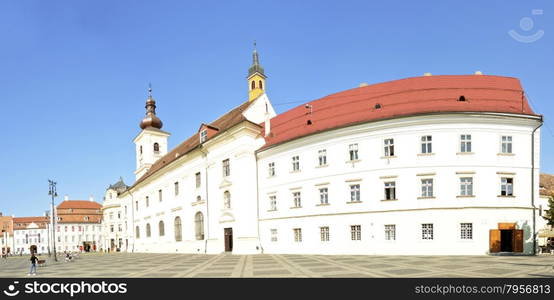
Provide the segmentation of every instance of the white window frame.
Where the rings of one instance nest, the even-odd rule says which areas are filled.
[[[268,173],[269,177],[274,177],[275,175],[275,162],[269,162],[268,165]]]
[[[355,161],[359,160],[358,149],[358,144],[356,143],[352,143],[354,144],[349,144],[349,161]]]
[[[383,140],[384,150],[384,157],[392,157],[395,155],[394,142],[394,138],[388,138]]]
[[[500,195],[503,196],[514,196],[514,177],[501,177],[501,184]],[[508,180],[512,181],[510,182],[512,183],[508,183]],[[511,193],[507,193],[510,191],[511,189]]]
[[[386,224],[384,225],[385,235],[385,240],[390,241],[395,241],[396,239],[396,224]]]
[[[200,143],[202,143],[206,141],[207,139],[207,129],[205,129],[201,131],[200,134]]]
[[[473,196],[473,177],[465,176],[459,178],[460,182],[460,196]]]
[[[430,198],[434,197],[434,179],[432,178],[422,178],[421,181],[421,197],[424,198]]]
[[[275,195],[271,195],[269,196],[270,210],[272,211],[276,211],[277,209],[277,196]]]
[[[293,207],[297,208],[301,208],[302,207],[301,198],[301,192],[299,191],[294,191],[293,194]]]
[[[387,200],[397,200],[396,195],[396,182],[394,181],[386,181],[388,182],[384,182],[384,199]],[[387,189],[391,190],[391,193],[390,191],[387,195]],[[389,195],[389,197],[386,196]],[[392,198],[391,196],[392,194]]]
[[[351,240],[354,241],[361,241],[361,225],[350,225],[351,233]]]
[[[326,149],[320,149],[322,150],[318,150],[318,166],[326,166],[327,164],[327,153]]]
[[[222,171],[223,177],[227,177],[230,176],[230,159],[224,159],[222,162]]]
[[[352,184],[349,186],[350,190],[350,202],[361,202],[361,186],[358,182],[357,184]]]
[[[297,242],[302,242],[302,229],[300,228],[293,228],[294,236],[294,241]]]
[[[467,222],[463,223],[460,223],[460,239],[463,240],[473,240],[473,223]]]
[[[295,172],[300,171],[300,163],[299,156],[297,155],[292,157],[292,172]]]
[[[320,238],[321,242],[329,242],[330,240],[330,233],[329,226],[324,226],[320,227]]]
[[[326,205],[324,204],[329,204],[328,191],[328,187],[321,187],[323,188],[319,188],[320,204]]]
[[[425,135],[420,137],[421,152],[419,153],[424,154],[428,154],[433,153],[432,148],[432,135]]]
[[[472,151],[472,135],[470,134],[461,134],[460,137],[460,153],[471,153]]]
[[[506,154],[512,154],[513,152],[513,136],[509,135],[502,135],[500,139],[501,143],[501,153]]]
[[[277,242],[278,240],[278,230],[276,229],[270,229],[271,237],[271,242]]]

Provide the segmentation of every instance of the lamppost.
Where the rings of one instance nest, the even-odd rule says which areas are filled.
[[[52,196],[51,197],[51,221],[52,225],[53,249],[54,259],[57,263],[56,245],[55,230],[55,213],[54,202],[54,198],[57,197],[56,186],[56,182],[52,181],[53,180],[48,180],[49,184],[49,191],[48,195]]]
[[[47,232],[48,248],[48,256],[51,257],[51,240],[50,242],[51,238],[51,235],[49,234],[50,230],[50,225],[48,222],[47,227]],[[49,212],[47,211],[46,210],[46,215],[49,216]]]

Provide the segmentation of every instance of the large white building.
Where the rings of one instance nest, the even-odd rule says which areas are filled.
[[[45,216],[43,217],[13,217],[14,235],[14,248],[15,252],[12,254],[30,254],[32,250],[36,254],[45,254],[49,253],[50,242],[50,233],[49,218]]]
[[[500,252],[535,253],[536,234],[543,221],[538,214],[541,116],[531,110],[519,81],[515,78],[483,75],[423,76],[358,87],[308,102],[277,116],[265,92],[265,75],[255,51],[253,63],[248,74],[249,99],[211,123],[200,124],[196,133],[173,149],[168,149],[169,133],[161,130],[162,123],[155,113],[156,103],[150,94],[146,103],[146,115],[140,125],[142,130],[134,139],[136,155],[136,182],[123,190],[108,189],[103,212],[104,228],[125,224],[117,238],[111,237],[104,242],[127,251],[148,252],[219,253],[225,251],[240,254],[269,253],[372,254],[483,254]],[[119,215],[116,223],[110,215]]]

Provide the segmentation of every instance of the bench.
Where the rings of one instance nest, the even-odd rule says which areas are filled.
[[[37,263],[39,267],[47,265],[46,264],[46,260],[37,260]]]

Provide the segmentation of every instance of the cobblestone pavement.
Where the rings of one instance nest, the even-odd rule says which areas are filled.
[[[554,278],[554,255],[528,256],[334,256],[312,255],[233,255],[229,254],[213,255],[181,254],[140,254],[116,253],[112,254],[94,253],[82,255],[73,262],[66,262],[61,260],[57,263],[45,256],[39,258],[48,260],[46,266],[38,267],[36,278],[43,277],[144,277],[150,278],[161,277],[202,277],[206,278],[221,277],[534,277],[538,278],[549,277]],[[26,277],[29,269],[29,256],[0,259],[0,277]]]

